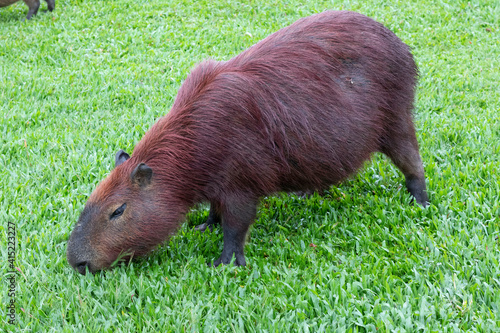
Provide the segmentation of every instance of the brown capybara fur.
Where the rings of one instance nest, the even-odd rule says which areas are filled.
[[[305,18],[271,35],[227,62],[208,61],[196,66],[181,87],[170,112],[158,120],[135,147],[132,157],[121,151],[116,154],[115,168],[99,185],[91,195],[68,242],[67,256],[69,263],[82,274],[108,268],[117,258],[144,255],[176,231],[190,207],[199,202],[211,202],[210,222],[221,221],[224,244],[222,254],[213,265],[228,264],[235,256],[235,265],[245,265],[244,248],[245,236],[256,215],[256,208],[260,197],[277,192],[322,190],[341,181],[358,170],[372,153],[378,151],[388,155],[405,176],[407,188],[419,204],[427,205],[424,173],[412,119],[412,110],[417,74],[416,66],[408,47],[393,33],[382,25],[361,14],[345,11],[330,11]]]
[[[40,1],[38,0],[22,0],[25,2],[29,9],[27,16],[28,21],[33,16],[37,14],[40,5]],[[0,0],[0,7],[5,7],[10,5],[19,1],[20,0]],[[55,7],[55,0],[46,0],[48,7],[48,11],[53,11]]]

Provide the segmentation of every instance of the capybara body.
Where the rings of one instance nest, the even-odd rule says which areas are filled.
[[[182,84],[171,110],[167,115],[159,119],[137,144],[131,156],[120,150],[115,157],[115,167],[91,195],[68,242],[67,258],[70,264],[83,274],[107,268],[119,257],[144,255],[176,231],[190,207],[199,202],[211,202],[210,223],[221,222],[224,244],[222,254],[213,265],[228,264],[235,256],[235,265],[245,265],[243,248],[246,234],[256,215],[256,208],[260,197],[277,192],[324,190],[356,172],[374,151],[388,155],[405,176],[408,190],[419,204],[427,205],[424,173],[412,119],[412,110],[417,74],[416,66],[408,47],[391,31],[364,15],[346,11],[330,11],[304,18],[271,35],[227,62],[207,61],[197,66]]]
[[[28,21],[33,16],[37,14],[40,5],[40,1],[38,0],[22,0],[25,2],[29,9],[27,16]],[[5,7],[10,5],[19,1],[20,0],[0,0],[0,7]],[[46,0],[48,7],[48,11],[53,11],[55,7],[55,0]]]

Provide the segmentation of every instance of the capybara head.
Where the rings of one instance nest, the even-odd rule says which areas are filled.
[[[134,163],[125,151],[121,150],[116,154],[115,168],[90,196],[69,239],[67,251],[67,258],[70,264],[81,273],[85,274],[87,268],[91,273],[109,267],[118,259],[126,260],[134,255],[143,255],[164,239],[164,235],[158,236],[162,228],[155,225],[168,213],[167,207],[157,200],[155,181],[155,176],[152,169],[144,163]]]

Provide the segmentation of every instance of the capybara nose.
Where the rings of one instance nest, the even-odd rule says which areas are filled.
[[[89,268],[90,271],[89,263],[87,261],[83,261],[78,263],[75,266],[76,269],[80,274],[85,275],[86,273],[86,268]]]

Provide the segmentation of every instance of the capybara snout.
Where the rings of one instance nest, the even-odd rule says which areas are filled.
[[[68,262],[81,273],[108,268],[119,258],[146,254],[176,231],[191,207],[198,202],[210,202],[209,224],[221,223],[223,233],[223,251],[213,265],[226,264],[234,260],[235,265],[245,265],[244,248],[245,236],[256,215],[259,198],[277,192],[313,191],[326,189],[356,172],[375,151],[388,155],[405,176],[407,189],[417,203],[426,206],[428,201],[424,173],[412,117],[417,69],[409,48],[396,35],[379,23],[361,14],[345,11],[326,11],[300,20],[268,37],[226,62],[206,61],[197,66],[182,84],[170,112],[158,120],[137,144],[132,155],[119,151],[114,158],[116,166],[92,193],[68,242]]]
[[[32,16],[36,15],[40,6],[40,1],[38,0],[22,0],[25,2],[29,9],[27,16],[28,20],[32,18]],[[20,0],[0,0],[0,7],[5,7],[10,5],[19,1]],[[55,0],[46,0],[48,9],[49,11],[53,11],[55,7]]]

